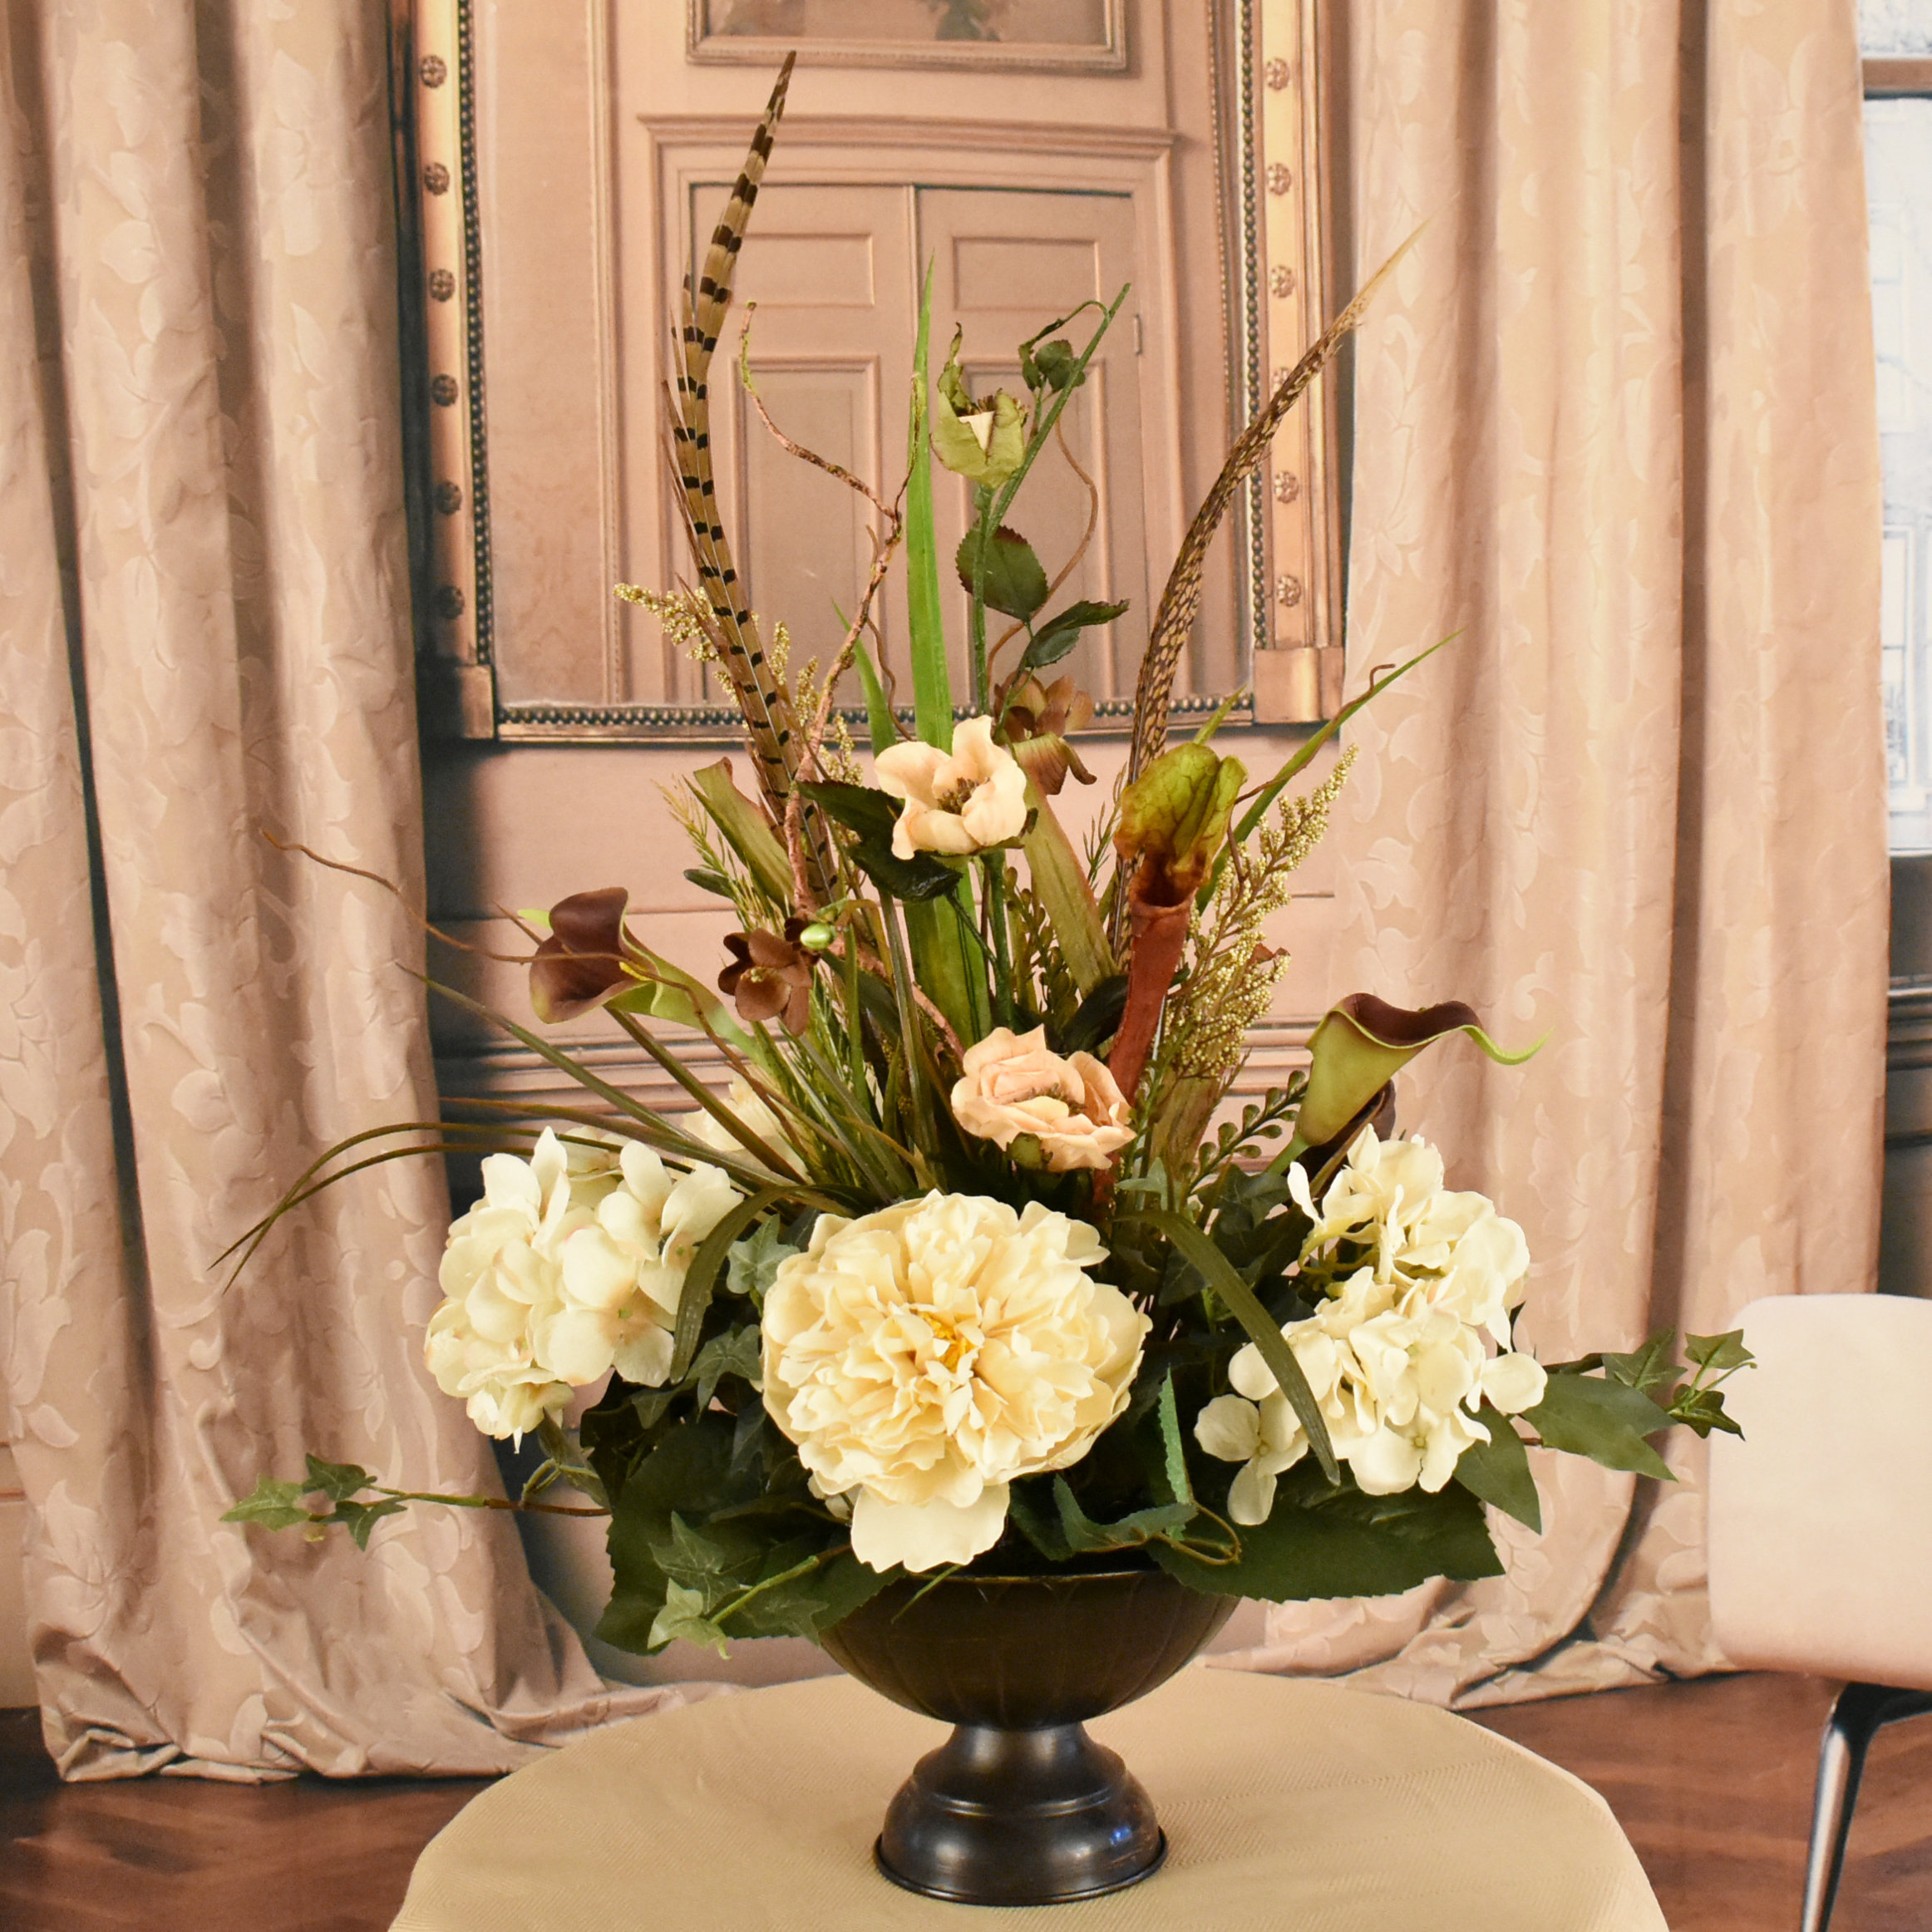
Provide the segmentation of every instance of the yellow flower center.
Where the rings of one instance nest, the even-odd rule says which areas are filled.
[[[944,1316],[930,1309],[920,1308],[918,1312],[936,1338],[944,1344],[939,1358],[949,1371],[956,1370],[965,1355],[974,1344]]]

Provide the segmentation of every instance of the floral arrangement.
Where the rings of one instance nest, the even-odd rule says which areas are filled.
[[[434,1146],[344,1144],[288,1193],[277,1215],[355,1166],[449,1146],[482,1151],[483,1196],[451,1225],[426,1347],[431,1372],[490,1437],[540,1438],[546,1457],[520,1498],[422,1497],[314,1457],[300,1479],[264,1478],[230,1520],[369,1531],[412,1500],[608,1514],[615,1589],[599,1634],[626,1648],[827,1630],[894,1577],[1152,1562],[1199,1591],[1272,1599],[1378,1594],[1500,1572],[1485,1508],[1540,1525],[1530,1445],[1665,1476],[1651,1438],[1673,1423],[1730,1428],[1718,1387],[1746,1358],[1736,1336],[1659,1338],[1634,1353],[1540,1363],[1511,1335],[1530,1269],[1523,1232],[1480,1194],[1448,1190],[1436,1149],[1394,1135],[1392,1078],[1413,1055],[1452,1032],[1511,1062],[1459,1003],[1409,1013],[1356,993],[1321,1020],[1307,1072],[1227,1119],[1225,1104],[1284,964],[1261,935],[1323,828],[1349,758],[1303,792],[1290,788],[1363,697],[1260,783],[1215,745],[1220,716],[1170,748],[1168,700],[1215,525],[1279,422],[1362,310],[1373,283],[1306,356],[1237,446],[1189,535],[1151,626],[1124,781],[1082,850],[1057,816],[1068,783],[1092,783],[1072,736],[1091,707],[1054,665],[1124,605],[1053,600],[1057,584],[1008,515],[1121,304],[1056,319],[1018,347],[1024,395],[968,392],[957,340],[934,379],[920,315],[905,484],[891,503],[808,451],[796,451],[873,497],[881,533],[866,592],[828,665],[798,670],[745,608],[712,491],[707,387],[737,250],[786,91],[784,75],[682,318],[672,456],[688,512],[697,589],[624,590],[715,669],[744,712],[752,791],[724,760],[692,772],[675,796],[700,885],[737,919],[715,980],[658,956],[626,924],[623,889],[576,894],[530,924],[532,1006],[544,1023],[603,1008],[690,1098],[688,1112],[654,1111],[515,1020],[486,1015],[582,1085],[581,1106],[460,1102]],[[971,485],[973,521],[954,560],[968,604],[968,703],[954,715],[934,535],[933,464]],[[868,644],[878,597],[902,554],[913,666],[909,733]],[[722,1099],[682,1066],[665,1027],[702,1033],[731,1069]],[[853,670],[865,693],[870,771],[834,699]]]

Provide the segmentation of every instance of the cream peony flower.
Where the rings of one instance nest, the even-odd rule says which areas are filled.
[[[951,1108],[961,1127],[1007,1150],[1023,1135],[1037,1138],[1050,1171],[1107,1168],[1112,1156],[1132,1137],[1130,1110],[1113,1077],[1100,1061],[1083,1052],[1064,1059],[1047,1049],[1043,1026],[1023,1037],[1003,1026],[965,1052],[963,1077],[952,1089]]]
[[[1490,1437],[1476,1413],[1485,1399],[1504,1415],[1533,1408],[1542,1398],[1548,1378],[1531,1356],[1511,1350],[1511,1310],[1520,1301],[1529,1257],[1521,1231],[1480,1194],[1445,1191],[1441,1156],[1421,1139],[1384,1144],[1365,1128],[1318,1209],[1299,1170],[1289,1171],[1296,1200],[1314,1224],[1303,1246],[1304,1274],[1318,1284],[1343,1249],[1362,1259],[1309,1318],[1281,1329],[1320,1409],[1336,1454],[1366,1494],[1392,1494],[1418,1486],[1432,1494],[1447,1485],[1464,1449]],[[1245,1465],[1230,1489],[1230,1513],[1237,1522],[1260,1523],[1271,1509],[1277,1476],[1299,1460],[1308,1446],[1299,1422],[1255,1347],[1247,1345],[1231,1359],[1228,1376],[1235,1394],[1210,1402],[1195,1421],[1196,1439],[1208,1453]]]
[[[763,1308],[763,1400],[777,1426],[795,1445],[818,1494],[850,1499],[853,1551],[870,1567],[921,1571],[972,1559],[999,1540],[1013,1479],[1076,1463],[1125,1407],[1150,1323],[1118,1289],[1087,1274],[1106,1254],[1092,1227],[1031,1202],[1022,1214],[990,1198],[934,1193],[853,1220],[821,1215],[809,1250],[781,1261]]]
[[[893,849],[897,858],[909,860],[918,850],[961,855],[1001,845],[1020,835],[1027,819],[1026,774],[1008,750],[993,742],[993,719],[983,716],[963,722],[954,730],[951,752],[918,742],[900,742],[877,754],[875,770],[880,788],[904,802],[894,830]]]
[[[500,1153],[483,1161],[484,1199],[451,1225],[439,1277],[446,1298],[429,1322],[425,1358],[441,1387],[465,1400],[471,1421],[487,1435],[518,1438],[568,1405],[573,1388],[600,1381],[614,1367],[628,1380],[661,1384],[671,1368],[673,1327],[685,1272],[697,1246],[738,1197],[722,1172],[707,1165],[678,1175],[643,1146],[613,1137],[607,1146],[566,1146],[546,1129],[529,1160]]]

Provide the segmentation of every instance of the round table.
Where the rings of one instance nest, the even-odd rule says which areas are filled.
[[[1152,1795],[1172,1850],[1163,1870],[1129,1891],[1072,1905],[1018,1912],[939,1904],[894,1888],[872,1870],[870,1851],[891,1792],[946,1729],[888,1703],[848,1678],[824,1678],[721,1698],[609,1727],[503,1780],[474,1799],[422,1853],[393,1932],[858,1932],[1001,1924],[1009,1928],[1309,1932],[1668,1932],[1636,1857],[1602,1799],[1571,1775],[1452,1713],[1326,1683],[1195,1666],[1149,1698],[1089,1727],[1123,1757]]]

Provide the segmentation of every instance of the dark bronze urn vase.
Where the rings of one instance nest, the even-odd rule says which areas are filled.
[[[1151,1875],[1167,1851],[1148,1796],[1117,1754],[1090,1739],[1083,1723],[1151,1692],[1190,1660],[1229,1619],[1236,1599],[1195,1593],[1155,1567],[1121,1565],[1100,1570],[1008,1576],[957,1574],[935,1584],[915,1576],[894,1583],[826,1634],[823,1648],[850,1673],[896,1703],[956,1727],[949,1741],[920,1760],[891,1801],[874,1855],[881,1874],[904,1888],[948,1901],[1004,1906],[1062,1903],[1120,1890]]]

